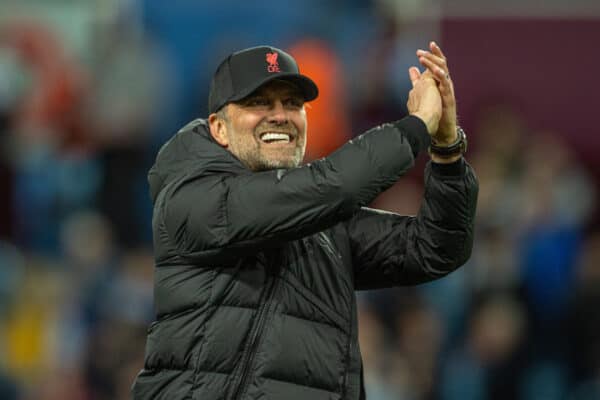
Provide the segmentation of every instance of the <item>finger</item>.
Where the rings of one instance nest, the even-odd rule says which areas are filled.
[[[425,77],[427,73],[437,84],[441,95],[442,95],[443,103],[447,106],[453,106],[455,102],[454,91],[453,85],[448,74],[444,71],[437,67],[430,65],[426,71],[422,75],[422,77]],[[424,64],[429,64],[431,63],[425,59]]]
[[[430,43],[430,48],[432,52],[432,53],[439,57],[446,59],[446,58],[441,49],[439,45],[434,41],[433,41],[431,42]]]
[[[452,88],[445,85],[440,85],[439,84],[438,89],[442,98],[442,101],[445,106],[449,106],[451,107],[455,105],[455,97]]]
[[[442,102],[445,107],[455,107],[455,98],[453,85],[450,79],[444,78],[439,79],[439,75],[436,80],[438,89],[442,98]]]
[[[416,55],[420,58],[422,57],[426,58],[430,60],[434,63],[441,68],[442,68],[447,71],[448,69],[447,62],[445,58],[437,56],[438,55],[433,54],[430,52],[422,50],[418,50]]]
[[[414,67],[410,67],[408,71],[409,72],[409,76],[413,87],[415,86],[416,81],[418,81],[421,75],[421,74],[418,68],[413,66]]]
[[[444,84],[450,81],[450,77],[446,70],[438,66],[430,60],[426,58],[422,57],[418,60],[429,72],[430,70],[434,79],[440,83]]]

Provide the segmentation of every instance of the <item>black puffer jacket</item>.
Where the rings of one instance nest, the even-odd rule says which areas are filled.
[[[133,387],[134,399],[284,399],[288,400],[353,399],[361,398],[361,359],[358,342],[355,290],[417,284],[441,277],[463,264],[471,253],[477,182],[471,168],[463,160],[449,165],[427,165],[424,202],[416,218],[364,208],[373,198],[392,184],[413,164],[415,154],[426,146],[428,138],[423,122],[411,116],[396,123],[379,126],[346,144],[330,156],[299,168],[254,173],[244,168],[234,156],[211,140],[205,120],[196,120],[184,127],[162,148],[149,175],[154,206],[153,225],[156,263],[155,274],[155,296],[157,319],[149,329],[144,366]]]

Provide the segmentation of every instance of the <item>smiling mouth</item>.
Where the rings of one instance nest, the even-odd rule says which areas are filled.
[[[291,142],[293,138],[290,134],[279,132],[266,132],[260,135],[261,142],[262,141],[266,143],[287,143]]]

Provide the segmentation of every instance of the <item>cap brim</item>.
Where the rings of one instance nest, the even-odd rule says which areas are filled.
[[[298,87],[304,98],[304,101],[310,101],[316,99],[319,93],[317,85],[311,79],[304,75],[291,72],[283,73],[274,74],[265,78],[262,80],[258,81],[253,85],[240,90],[238,94],[229,99],[228,102],[235,102],[243,99],[251,94],[265,84],[274,80],[284,80],[292,83]]]

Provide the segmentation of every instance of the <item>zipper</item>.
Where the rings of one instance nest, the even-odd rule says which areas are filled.
[[[350,338],[350,343],[348,347],[348,351],[346,357],[346,367],[344,372],[342,392],[342,399],[345,399],[347,394],[348,377],[351,364],[353,345],[353,341],[351,337]]]
[[[244,392],[250,373],[256,351],[261,339],[261,335],[271,308],[273,298],[276,291],[278,281],[276,273],[272,277],[261,305],[258,311],[257,320],[253,327],[254,329],[250,336],[250,341],[243,358],[242,369],[241,375],[238,383],[233,396],[232,399],[239,400]]]
[[[358,329],[353,333],[352,326],[358,327],[358,317],[357,310],[352,306],[353,314],[351,321],[350,331],[349,338],[349,343],[347,347],[346,360],[346,368],[344,372],[342,394],[342,399],[345,399],[348,393],[348,380],[353,357],[355,350],[354,348],[358,342]],[[352,301],[357,302],[354,297]],[[355,333],[356,337],[353,337]]]

